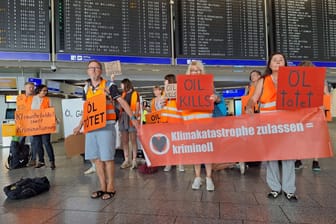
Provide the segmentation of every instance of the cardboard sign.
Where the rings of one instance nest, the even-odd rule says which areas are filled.
[[[165,85],[164,93],[164,97],[168,99],[175,99],[176,97],[177,88],[177,84],[175,83],[173,84],[169,84]]]
[[[146,124],[160,123],[161,111],[154,111],[156,112],[149,113],[145,115],[146,117]]]
[[[326,74],[326,68],[316,67],[280,67],[278,77],[278,85],[276,105],[277,109],[286,110],[292,110],[300,108],[307,108],[323,106],[324,82]]]
[[[65,138],[64,143],[65,150],[67,157],[70,157],[79,155],[84,153],[85,151],[85,135],[83,134],[79,134],[77,135],[69,135],[69,136]]]
[[[177,75],[177,95],[176,99],[177,103],[177,108],[183,110],[206,111],[213,110],[214,104],[212,100],[210,100],[210,95],[214,94],[213,75]]]
[[[73,134],[73,129],[79,124],[83,114],[83,106],[84,102],[81,98],[78,98],[74,99],[62,99],[62,104],[63,124],[64,136],[65,138],[70,135]]]
[[[121,69],[121,67],[120,60],[115,60],[117,61],[106,62],[104,63],[106,74],[107,76],[116,75],[120,75],[122,74]]]
[[[87,99],[85,103],[84,104],[84,109],[83,107],[84,113],[83,117],[84,125],[83,123],[84,133],[86,133],[106,126],[106,98],[105,94],[99,94],[99,95],[91,97],[92,98]]]
[[[188,164],[215,163],[253,161],[288,160],[327,157],[333,156],[327,124],[324,117],[324,112],[319,108],[307,108],[295,111],[279,111],[270,113],[236,116],[230,116],[217,118],[194,120],[190,122],[183,122],[176,124],[157,124],[143,125],[140,130],[140,139],[146,153],[148,161],[147,162],[153,166],[158,166],[178,164]]]
[[[23,111],[17,110],[15,113],[16,135],[19,136],[29,136],[45,134],[54,133],[56,132],[56,120],[54,108],[46,108],[48,109],[33,110]]]

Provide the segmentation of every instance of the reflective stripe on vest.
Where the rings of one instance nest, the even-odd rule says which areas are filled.
[[[161,110],[160,123],[168,122],[169,123],[178,123],[183,122],[183,120],[182,111],[177,109],[176,102],[176,100],[169,100],[168,102],[167,100],[167,105]]]
[[[193,113],[184,114],[183,117],[184,120],[194,120],[198,119],[211,118],[213,114],[209,112],[191,112]]]
[[[106,80],[102,79],[95,91],[92,91],[92,88],[85,88],[87,89],[86,98],[88,99],[94,96],[102,94],[105,94]],[[110,101],[112,100],[106,100],[106,120],[116,120],[116,116],[114,104]]]

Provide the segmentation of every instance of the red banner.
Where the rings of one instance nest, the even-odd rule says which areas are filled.
[[[308,108],[295,111],[281,111],[270,113],[247,115],[196,120],[179,124],[151,124],[142,126],[140,132],[140,138],[148,160],[149,164],[153,166],[159,166],[173,164],[189,164],[212,163],[234,162],[243,161],[264,161],[328,157],[332,157],[332,151],[327,124],[322,110],[318,108]]]
[[[279,72],[278,80],[277,103],[277,109],[286,110],[295,110],[299,108],[317,107],[323,105],[324,83],[326,72],[326,68],[316,67],[280,67]]]
[[[101,95],[94,96],[86,100],[84,104],[84,112],[83,116],[84,120],[84,126],[83,124],[84,129],[84,133],[86,133],[89,131],[95,130],[106,126],[106,96],[103,94],[99,94]]]
[[[186,110],[205,111],[213,110],[214,104],[210,97],[214,92],[213,75],[177,75],[177,95],[176,100],[178,109]]]

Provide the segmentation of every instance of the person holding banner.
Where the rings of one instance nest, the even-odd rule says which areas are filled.
[[[257,102],[261,103],[260,104],[260,113],[272,112],[276,111],[277,84],[279,67],[283,66],[287,66],[287,61],[284,55],[280,53],[274,53],[269,59],[266,69],[265,74],[257,83],[255,91],[253,95],[249,100],[246,107],[246,113],[250,114],[254,114],[254,107]],[[266,181],[268,185],[271,189],[271,191],[268,195],[268,198],[273,199],[277,198],[284,192],[286,198],[290,201],[298,201],[297,197],[295,194],[296,189],[295,180],[295,169],[294,160],[282,160],[282,182],[280,178],[279,162],[277,161],[270,161],[266,162]]]
[[[123,169],[131,167],[131,169],[137,168],[137,163],[136,159],[137,155],[137,132],[136,128],[131,121],[133,120],[137,120],[140,115],[140,103],[139,94],[135,91],[131,81],[126,78],[121,81],[121,87],[123,91],[122,97],[128,104],[132,112],[131,116],[124,111],[120,109],[119,128],[121,134],[121,138],[124,155],[124,161],[119,168]],[[129,161],[129,141],[131,142],[132,162]]]
[[[115,127],[116,115],[113,100],[117,100],[127,113],[131,115],[131,111],[126,102],[120,96],[118,89],[115,85],[108,86],[106,80],[101,77],[102,73],[102,65],[98,60],[93,60],[88,63],[87,73],[90,79],[84,89],[85,93],[84,97],[86,101],[90,100],[92,98],[103,95],[107,97],[105,110],[106,114],[106,123],[105,127],[86,132],[85,145],[85,159],[94,161],[96,168],[96,172],[98,176],[100,185],[100,190],[96,191],[91,194],[91,198],[95,199],[100,198],[103,200],[107,200],[113,198],[116,193],[114,183],[114,162],[116,139],[116,132]],[[78,134],[84,124],[83,116],[79,125],[73,130],[74,134]],[[133,124],[137,126],[137,123]]]
[[[161,115],[160,122],[165,123],[163,122],[172,123],[178,123],[183,122],[183,120],[182,111],[178,110],[177,107],[176,102],[176,98],[168,98],[164,100],[167,96],[167,94],[163,97],[164,104],[165,104],[161,110]],[[167,74],[164,78],[164,85],[166,90],[169,84],[175,84],[176,86],[176,76],[173,74]],[[170,165],[166,165],[164,169],[164,172],[168,172],[171,170],[172,166]],[[180,163],[178,167],[180,172],[184,172],[184,166]]]
[[[55,162],[54,150],[50,140],[51,134],[49,133],[47,134],[37,135],[33,136],[33,152],[35,151],[36,154],[32,154],[32,161],[36,161],[36,155],[37,153],[39,158],[39,162],[36,164],[35,168],[39,168],[45,166],[43,144],[48,154],[48,155],[50,163],[50,167],[53,171],[56,167]],[[46,85],[40,85],[35,90],[36,94],[37,95],[33,96],[31,108],[33,110],[46,109],[51,107],[49,97],[47,97],[48,91],[48,89]]]
[[[211,118],[213,114],[213,110],[203,111],[195,111],[185,110],[181,113],[183,113],[183,119],[186,121],[194,120],[196,119]],[[189,65],[187,70],[186,73],[188,75],[198,75],[205,74],[204,65],[199,61],[192,61]],[[209,191],[214,191],[215,189],[214,184],[212,178],[212,164],[205,164],[206,174],[206,189]],[[200,188],[202,184],[201,173],[201,164],[196,164],[194,165],[195,173],[195,178],[192,184],[192,189],[196,190]],[[211,94],[210,99],[215,103],[219,103],[221,99],[221,98],[216,95],[217,94]]]

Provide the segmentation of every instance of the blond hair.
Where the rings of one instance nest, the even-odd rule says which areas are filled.
[[[194,61],[191,61],[186,72],[186,74],[190,74],[191,65],[192,66],[196,66],[201,70],[201,74],[204,74],[205,73],[204,66],[202,62],[197,60],[192,60]]]

